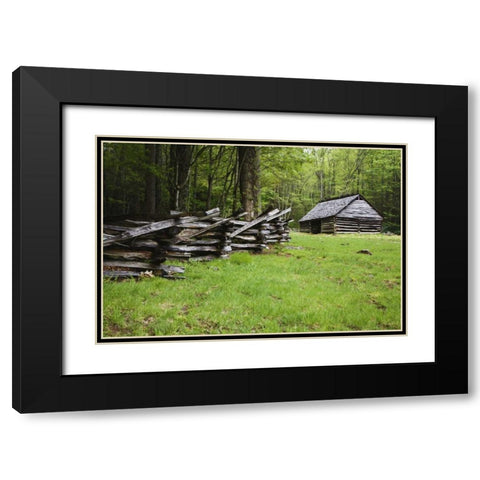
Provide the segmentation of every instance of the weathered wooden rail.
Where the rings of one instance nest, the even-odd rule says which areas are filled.
[[[184,268],[165,264],[169,260],[210,260],[216,258],[228,258],[230,253],[244,250],[257,253],[269,248],[270,244],[288,242],[290,238],[287,216],[290,212],[290,208],[283,210],[273,209],[263,213],[250,222],[240,220],[246,213],[226,218],[219,217],[221,211],[217,208],[196,216],[173,211],[170,218],[155,222],[126,220],[113,224],[104,224],[103,247],[103,258],[104,276],[111,278],[137,278],[146,275],[157,275],[172,279],[183,278],[177,275],[184,273]]]

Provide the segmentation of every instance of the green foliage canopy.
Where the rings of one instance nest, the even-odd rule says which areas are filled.
[[[116,143],[105,142],[103,152],[103,189],[104,217],[146,215],[147,210],[155,217],[165,216],[174,207],[188,211],[200,211],[219,206],[224,216],[241,208],[240,197],[238,146],[232,145],[192,145],[179,166],[175,152],[176,144]],[[402,166],[402,151],[398,149],[369,148],[262,146],[259,149],[259,171],[254,173],[260,178],[259,206],[264,210],[269,207],[283,208],[291,207],[295,222],[321,201],[349,194],[360,193],[384,216],[384,229],[400,233]],[[146,205],[153,205],[154,216],[151,207]]]

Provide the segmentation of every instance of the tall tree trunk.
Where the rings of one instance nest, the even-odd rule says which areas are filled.
[[[247,213],[246,220],[252,220],[259,214],[259,198],[260,194],[259,173],[260,168],[259,151],[257,147],[242,147],[238,147],[239,157],[239,182],[242,207]]]
[[[168,161],[165,160],[168,153],[165,145],[158,144],[156,147],[155,163],[157,171],[156,182],[156,191],[155,195],[156,199],[156,203],[155,212],[156,216],[160,215],[165,215],[169,213],[170,206],[169,195],[169,188],[167,175],[168,173]]]
[[[222,195],[221,195],[219,207],[220,207],[221,211],[224,211],[227,199],[230,193],[230,191],[233,185],[235,174],[235,170],[236,166],[235,163],[232,164],[232,160],[234,162],[233,157],[234,150],[232,150],[230,154],[229,162],[231,166],[228,168],[224,178],[224,182]]]
[[[171,145],[170,150],[171,176],[171,199],[171,209],[176,210],[181,210],[186,207],[188,196],[188,183],[192,159],[193,150],[191,145]]]
[[[198,162],[196,162],[194,167],[193,186],[192,198],[193,204],[193,209],[197,209],[197,192],[198,172]]]
[[[145,179],[146,183],[145,194],[145,215],[155,215],[156,211],[156,177],[154,171],[156,164],[156,155],[157,145],[153,144],[147,144],[146,149],[148,157],[148,168],[147,173]]]
[[[213,176],[209,175],[208,174],[207,183],[207,191],[206,206],[206,210],[209,210],[211,207],[212,192],[213,184]]]

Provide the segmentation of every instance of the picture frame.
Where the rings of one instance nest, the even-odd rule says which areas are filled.
[[[156,407],[424,395],[468,393],[467,244],[467,113],[468,91],[466,86],[427,85],[319,80],[47,68],[37,67],[19,67],[13,75],[13,408],[23,413]],[[286,366],[271,368],[235,368],[80,374],[64,375],[64,286],[63,202],[64,108],[68,105],[136,108],[253,112],[412,118],[433,118],[435,122],[435,291],[434,362]],[[455,197],[454,203],[442,200]]]

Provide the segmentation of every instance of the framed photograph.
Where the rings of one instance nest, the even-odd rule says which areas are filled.
[[[13,407],[20,412],[36,412],[468,393],[467,322],[467,86],[451,86],[21,67],[13,73],[13,273]]]

